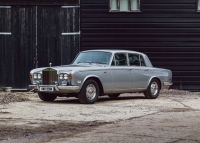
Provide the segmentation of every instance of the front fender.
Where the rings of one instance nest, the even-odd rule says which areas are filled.
[[[86,75],[87,74],[80,72],[82,73],[77,73],[75,74],[74,85],[78,85],[80,88],[81,89],[86,80],[90,78],[96,78],[100,80],[98,81],[101,81],[99,77],[98,76],[94,74]]]
[[[101,81],[99,77],[96,75],[90,75],[86,76],[83,80],[81,88],[82,88],[83,85],[87,79],[92,78],[97,78]]]

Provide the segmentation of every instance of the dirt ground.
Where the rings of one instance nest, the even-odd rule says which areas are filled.
[[[118,99],[111,99],[106,96],[98,98],[100,99],[94,104],[90,105],[80,104],[76,98],[59,98],[52,102],[44,102],[39,99],[35,93],[20,93],[0,92],[0,142],[5,143],[86,143],[141,143],[145,142],[152,143],[200,143],[200,93],[193,93],[185,91],[171,90],[166,90],[161,92],[159,97],[154,100],[148,100],[144,98],[143,94],[122,94]]]

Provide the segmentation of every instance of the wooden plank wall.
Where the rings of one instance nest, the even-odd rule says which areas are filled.
[[[98,49],[123,49],[139,51],[147,54],[155,67],[171,69],[173,72],[173,84],[172,88],[177,89],[181,89],[193,91],[200,91],[200,18],[200,12],[197,12],[197,0],[141,0],[141,12],[123,12],[119,13],[115,12],[109,12],[109,5],[108,7],[109,0],[82,0],[81,3],[81,43],[81,50]]]
[[[1,53],[0,61],[1,65],[0,66],[0,74],[1,76],[0,81],[0,85],[2,86],[17,87],[23,87],[27,86],[27,83],[29,83],[29,71],[34,67],[33,63],[33,59],[35,55],[35,35],[34,25],[35,23],[34,18],[35,10],[34,8],[16,7],[11,7],[13,8],[0,9],[1,13],[0,12],[1,20],[0,18],[1,26],[1,32],[11,32],[11,35],[1,35],[0,38],[0,55]]]
[[[28,6],[33,5],[55,5],[53,6],[58,5],[79,5],[79,0],[0,0],[0,5],[4,5],[2,6],[9,5],[27,5],[25,6],[30,5]]]
[[[0,35],[0,68],[0,75],[1,75],[0,79],[6,83],[8,83],[12,84],[12,81],[11,76],[6,77],[6,75],[13,75],[13,68],[10,67],[14,67],[14,63],[13,62],[11,63],[10,61],[14,61],[13,52],[14,54],[13,48],[12,50],[11,44],[12,36],[10,35],[2,35],[4,34]],[[11,32],[11,9],[3,8],[5,9],[0,9],[0,32]],[[0,86],[2,86],[2,82],[1,81]],[[7,52],[8,51],[10,52]],[[5,66],[6,65],[8,66]]]
[[[63,64],[68,64],[72,62],[72,61],[79,51],[79,35],[70,36],[64,35],[62,35],[62,33],[66,33],[79,32],[79,8],[62,8],[59,6],[40,6],[42,7],[38,7],[38,25],[37,29],[38,33],[38,46],[37,50],[38,58],[37,57],[38,63],[38,67],[50,66],[49,65],[49,63],[52,63],[52,66],[57,66]]]
[[[74,58],[79,51],[79,35],[70,36],[62,35],[62,33],[79,32],[79,8],[63,8],[60,6],[46,6],[22,5],[14,6],[14,5],[9,8],[0,8],[0,32],[11,32],[11,35],[0,35],[0,86],[18,88],[27,88],[30,83],[29,77],[29,73],[31,69],[36,68],[36,61],[38,61],[38,67],[48,67],[50,62],[55,66],[63,64],[69,64]]]

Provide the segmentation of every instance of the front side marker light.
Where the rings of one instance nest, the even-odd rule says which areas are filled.
[[[71,74],[67,76],[69,77],[68,78],[71,80],[73,78]]]
[[[29,78],[32,79],[32,75],[30,75]]]

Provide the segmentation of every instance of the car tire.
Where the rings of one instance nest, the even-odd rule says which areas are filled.
[[[39,92],[38,94],[39,98],[43,101],[54,101],[57,97],[58,96],[53,94],[43,93]]]
[[[160,90],[161,86],[160,88],[160,84],[158,80],[159,79],[155,79],[155,78],[151,80],[150,84],[149,84],[147,89],[144,93],[146,99],[156,99],[158,97]]]
[[[119,94],[113,94],[111,95],[107,95],[111,98],[117,98],[121,95]]]
[[[90,79],[86,81],[82,87],[81,91],[78,94],[78,98],[81,103],[86,104],[93,104],[97,101],[99,94],[99,86],[95,80]]]

